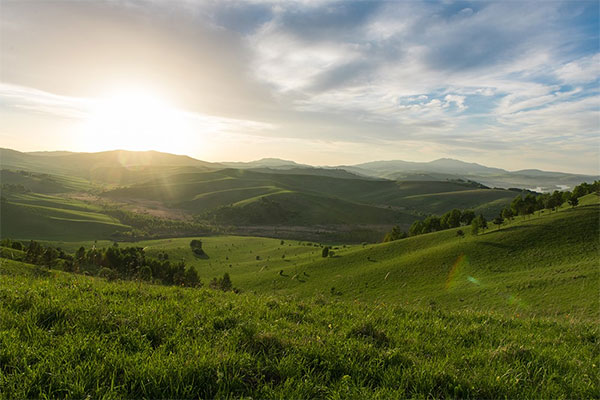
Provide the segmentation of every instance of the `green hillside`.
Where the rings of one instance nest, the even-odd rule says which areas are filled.
[[[551,318],[598,320],[600,277],[598,267],[599,207],[597,194],[581,197],[580,205],[574,208],[567,206],[556,212],[517,218],[499,228],[490,229],[476,236],[471,235],[469,227],[459,228],[467,233],[464,237],[457,236],[457,229],[421,235],[389,243],[374,245],[332,245],[333,257],[323,258],[321,244],[288,240],[233,236],[202,237],[206,258],[196,257],[189,246],[190,238],[177,238],[136,242],[151,258],[166,252],[171,260],[182,260],[196,268],[202,280],[206,282],[227,272],[238,287],[246,291],[290,294],[301,297],[320,295],[330,298],[363,301],[381,301],[421,308],[440,308],[448,310],[492,310],[503,314]],[[72,253],[82,244],[89,249],[91,243],[61,242],[55,244]]]
[[[523,218],[476,236],[469,235],[469,228],[460,228],[468,233],[465,237],[456,236],[457,228],[377,245],[334,246],[335,257],[321,258],[321,248],[295,241],[285,241],[284,246],[274,239],[231,237],[207,237],[202,239],[209,259],[195,259],[186,239],[140,242],[150,255],[165,251],[174,259],[184,259],[196,267],[201,277],[206,280],[228,272],[242,289],[308,296],[319,294],[351,300],[373,300],[453,310],[460,309],[495,310],[502,313],[549,317],[559,315],[565,318],[598,319],[599,302],[596,294],[600,288],[598,265],[599,208],[597,195],[582,197],[582,205],[575,208],[565,208],[558,212]]]
[[[79,201],[53,196],[27,193],[29,194],[14,194],[3,200],[0,204],[0,228],[3,238],[55,240],[93,240],[103,238],[109,238],[112,234],[130,229],[130,227],[123,225],[119,221],[100,212],[99,208]]]
[[[92,153],[48,152],[24,153],[8,149],[0,149],[0,157],[2,169],[24,170],[41,173],[72,176],[89,180],[99,183],[126,184],[153,178],[157,176],[161,177],[188,170],[201,171],[223,167],[218,164],[213,164],[194,159],[190,157],[152,151],[137,152],[120,150]]]
[[[0,268],[0,398],[229,398],[234,397],[275,398],[594,398],[598,392],[597,367],[599,334],[597,324],[565,320],[543,321],[508,317],[486,312],[443,312],[435,310],[415,310],[402,305],[379,302],[357,303],[322,297],[299,299],[278,296],[224,293],[213,290],[155,286],[136,282],[106,282],[100,279],[62,273],[3,259]]]
[[[167,179],[153,179],[147,182],[111,190],[102,194],[107,198],[119,201],[135,199],[142,201],[158,201],[173,207],[204,215],[209,219],[224,223],[269,225],[274,224],[398,224],[403,225],[410,224],[416,217],[408,214],[442,213],[456,207],[464,208],[481,207],[488,217],[494,214],[516,196],[514,192],[503,190],[475,189],[472,184],[461,182],[395,182],[378,180],[339,178],[324,176],[260,172],[228,169],[212,172],[176,174]],[[278,204],[281,210],[273,209],[273,204]]]
[[[463,190],[459,191],[413,195],[402,198],[401,204],[408,209],[431,214],[441,215],[450,210],[455,208],[463,210],[468,209],[476,209],[480,212],[488,216],[497,215],[517,194],[510,191],[494,189],[475,189],[471,190]]]
[[[94,188],[89,182],[83,179],[70,176],[51,175],[20,170],[14,170],[2,169],[0,172],[0,181],[2,185],[3,192],[8,192],[17,190],[28,191],[45,194],[50,194],[63,193],[77,191],[86,191]]]

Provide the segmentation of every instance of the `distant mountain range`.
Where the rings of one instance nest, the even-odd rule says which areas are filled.
[[[152,176],[174,171],[183,172],[187,170],[191,172],[215,170],[230,168],[272,173],[283,173],[297,175],[313,175],[352,179],[384,179],[398,181],[434,181],[465,180],[478,182],[489,187],[510,188],[523,188],[540,191],[550,191],[558,189],[568,189],[582,182],[592,182],[600,178],[599,176],[542,171],[534,169],[512,171],[446,158],[436,160],[429,162],[409,162],[400,160],[376,161],[354,165],[330,166],[313,166],[276,158],[266,158],[249,162],[226,162],[214,163],[198,160],[188,156],[151,151],[137,152],[120,150],[92,153],[81,153],[60,151],[48,152],[32,152],[26,153],[8,149],[0,149],[0,166],[6,169],[24,169],[39,172],[76,175],[88,179],[96,179],[102,181],[111,181],[119,177],[115,183],[124,184],[144,176]]]

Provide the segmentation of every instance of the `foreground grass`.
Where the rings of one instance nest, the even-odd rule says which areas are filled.
[[[260,398],[391,398],[426,397],[497,398],[597,398],[600,333],[596,324],[582,322],[574,323],[511,318],[493,313],[422,311],[381,303],[342,302],[319,297],[302,299],[223,293],[216,291],[153,286],[130,282],[109,283],[92,278],[49,271],[3,259],[0,271],[0,398],[101,398],[209,398],[250,396]]]

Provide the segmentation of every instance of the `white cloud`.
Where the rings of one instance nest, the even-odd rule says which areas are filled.
[[[556,76],[563,82],[569,84],[579,84],[592,82],[598,80],[600,77],[600,54],[594,54],[594,55],[583,57],[577,60],[568,63],[562,66],[555,71]]]

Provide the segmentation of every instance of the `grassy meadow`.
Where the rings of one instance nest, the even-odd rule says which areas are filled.
[[[600,290],[598,227],[599,212],[597,195],[583,197],[580,206],[573,208],[566,206],[556,212],[519,217],[498,227],[493,226],[479,235],[471,235],[468,227],[446,230],[381,244],[350,245],[238,236],[215,236],[201,237],[206,257],[196,257],[189,245],[191,238],[175,238],[135,242],[152,258],[166,252],[172,261],[184,260],[186,264],[194,267],[204,283],[228,272],[236,286],[245,291],[306,297],[319,295],[352,301],[381,301],[419,307],[459,310],[495,311],[508,315],[590,320],[598,320],[600,305],[597,294]],[[72,253],[80,246],[90,247],[92,242],[49,242]],[[330,245],[334,256],[322,258],[322,245]],[[467,232],[464,237],[456,236],[459,229]],[[98,242],[96,246],[109,246],[111,242]]]
[[[171,288],[131,282],[106,282],[101,279],[63,273],[4,259],[0,268],[0,396],[4,398],[220,398],[243,397],[272,398],[405,398],[409,397],[512,398],[592,398],[598,396],[598,324],[580,321],[523,319],[488,312],[423,310],[382,302],[355,302],[321,296],[299,299],[295,297],[228,293],[206,289]]]

